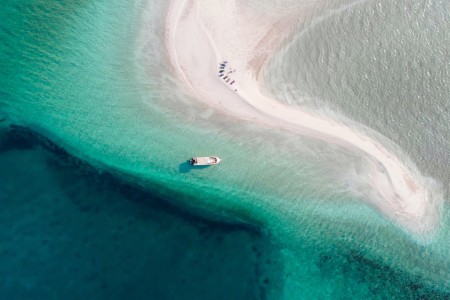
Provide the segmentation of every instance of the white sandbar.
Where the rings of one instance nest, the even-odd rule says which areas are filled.
[[[239,0],[172,0],[167,14],[165,38],[167,50],[174,72],[188,92],[201,101],[225,113],[266,126],[287,130],[310,136],[341,145],[351,150],[364,153],[371,165],[370,175],[373,192],[366,193],[367,201],[407,231],[420,235],[432,232],[439,223],[439,201],[424,186],[425,182],[418,171],[412,166],[406,166],[394,153],[390,153],[384,146],[361,133],[335,121],[312,115],[298,108],[283,104],[262,92],[261,73],[266,62],[280,46],[294,27],[295,22],[304,11],[279,14],[266,14],[256,13]],[[225,75],[219,78],[220,64],[227,61],[224,71]],[[224,80],[226,74],[228,81]]]

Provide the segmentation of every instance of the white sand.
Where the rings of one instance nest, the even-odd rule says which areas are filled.
[[[171,0],[166,22],[166,47],[174,72],[188,91],[194,96],[208,105],[236,117],[283,130],[289,130],[341,145],[353,151],[362,151],[371,164],[370,176],[373,192],[366,193],[367,201],[407,231],[420,235],[432,232],[439,223],[440,199],[433,199],[432,193],[423,186],[425,181],[418,171],[412,166],[407,167],[402,161],[380,144],[359,132],[336,122],[312,115],[297,108],[285,105],[263,93],[259,73],[264,70],[263,66],[288,36],[301,14],[306,14],[306,7],[298,12],[285,12],[281,15],[256,13],[238,0]],[[218,77],[219,65],[224,60],[228,61],[226,72],[230,69],[237,70],[227,76],[231,78],[228,84],[222,79]],[[232,80],[236,81],[233,85],[229,84]]]

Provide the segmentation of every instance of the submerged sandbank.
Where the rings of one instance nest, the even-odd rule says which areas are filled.
[[[383,145],[360,132],[334,121],[313,115],[299,109],[282,104],[264,93],[260,74],[268,60],[281,45],[284,40],[298,25],[295,20],[309,8],[305,5],[300,12],[287,12],[272,14],[258,14],[245,5],[237,1],[172,0],[166,20],[166,47],[174,72],[188,92],[198,99],[220,111],[248,121],[317,138],[343,146],[352,151],[361,152],[367,159],[370,166],[368,173],[371,189],[361,192],[362,198],[409,232],[422,236],[434,231],[439,223],[441,196],[425,187],[426,181],[414,166],[405,164],[395,154],[388,151]]]

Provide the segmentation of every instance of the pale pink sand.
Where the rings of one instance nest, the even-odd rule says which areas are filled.
[[[267,61],[293,29],[294,23],[306,9],[301,12],[288,12],[281,15],[256,13],[238,0],[172,0],[167,16],[165,37],[168,54],[175,73],[189,92],[201,101],[225,113],[266,126],[292,131],[341,145],[351,150],[363,152],[371,164],[370,176],[373,189],[372,193],[366,193],[367,201],[407,231],[421,235],[432,232],[439,222],[439,207],[440,199],[436,199],[424,186],[424,179],[412,165],[408,167],[382,145],[361,133],[334,121],[309,114],[298,108],[285,105],[261,92],[261,83],[258,75]],[[231,87],[217,76],[219,64],[226,59],[231,68],[238,70],[231,75],[235,82]]]

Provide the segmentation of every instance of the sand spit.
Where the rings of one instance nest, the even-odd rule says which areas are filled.
[[[292,31],[300,14],[304,14],[308,6],[298,13],[288,12],[281,14],[257,14],[239,0],[220,1],[216,0],[172,0],[167,16],[165,36],[167,50],[174,72],[188,92],[201,101],[227,114],[266,126],[287,130],[314,137],[344,146],[350,150],[362,152],[370,163],[371,190],[363,192],[365,200],[400,226],[416,236],[423,237],[435,231],[439,222],[441,199],[440,193],[435,193],[425,187],[427,182],[413,166],[407,166],[394,154],[377,142],[357,131],[334,121],[306,113],[300,109],[283,104],[262,92],[262,84],[259,74],[264,71],[264,65]]]

